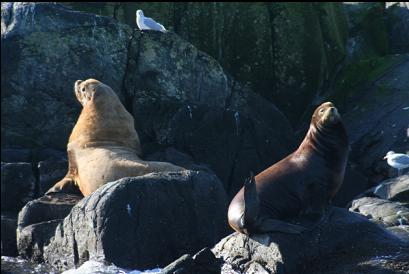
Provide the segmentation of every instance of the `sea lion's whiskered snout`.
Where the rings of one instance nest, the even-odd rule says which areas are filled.
[[[323,124],[332,123],[336,122],[341,120],[341,117],[336,107],[331,103],[324,103],[329,105],[324,106],[322,116],[321,114],[321,119],[320,119]]]
[[[103,85],[102,83],[97,80],[93,79],[89,79],[85,81],[79,80],[77,80],[74,85],[74,91],[77,98],[83,107],[93,98],[94,94],[98,87]]]

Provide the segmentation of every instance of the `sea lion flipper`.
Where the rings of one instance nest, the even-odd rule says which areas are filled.
[[[267,218],[262,219],[260,218],[255,228],[258,233],[280,232],[290,234],[299,234],[307,230],[306,228],[298,225],[296,225],[275,219]]]
[[[45,193],[45,195],[52,193],[76,193],[81,194],[81,193],[77,185],[76,185],[74,180],[68,177],[66,177],[64,178],[58,182]]]
[[[244,208],[243,225],[254,223],[259,213],[260,203],[256,189],[256,185],[254,176],[253,172],[250,172],[250,177],[246,179],[244,186]]]
[[[257,223],[259,212],[260,205],[258,195],[256,189],[255,179],[253,174],[251,171],[250,177],[245,180],[243,189],[243,196],[241,196],[237,199],[231,202],[228,211],[228,221],[231,227],[235,230],[242,233],[249,234],[249,230],[252,230],[254,223]]]

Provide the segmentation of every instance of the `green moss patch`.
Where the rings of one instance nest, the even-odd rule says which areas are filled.
[[[368,85],[374,82],[392,67],[401,62],[402,56],[393,55],[395,56],[388,55],[388,56],[368,58],[356,61],[346,66],[342,71],[338,80],[335,85],[335,91],[330,100],[340,106],[344,105],[346,100],[352,96],[366,89]],[[388,91],[386,86],[380,85],[375,95],[387,95]]]

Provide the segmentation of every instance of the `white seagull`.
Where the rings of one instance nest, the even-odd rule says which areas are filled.
[[[404,154],[400,153],[396,153],[392,151],[389,151],[384,158],[385,159],[387,159],[387,163],[392,167],[398,169],[398,176],[402,175],[401,174],[401,170],[409,167],[409,155]]]
[[[157,31],[166,32],[166,31],[165,27],[151,18],[147,17],[145,17],[142,10],[137,10],[136,15],[136,21],[137,25],[140,30],[153,30]]]

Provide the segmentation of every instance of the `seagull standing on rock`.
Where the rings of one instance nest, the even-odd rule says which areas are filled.
[[[400,153],[396,153],[392,151],[389,151],[384,158],[385,159],[387,159],[387,163],[392,167],[398,169],[398,176],[400,176],[402,170],[409,167],[409,155],[404,154]]]
[[[136,15],[136,22],[138,27],[141,31],[144,30],[153,30],[162,32],[166,32],[166,31],[165,27],[151,18],[147,17],[145,17],[142,10],[137,10]]]

